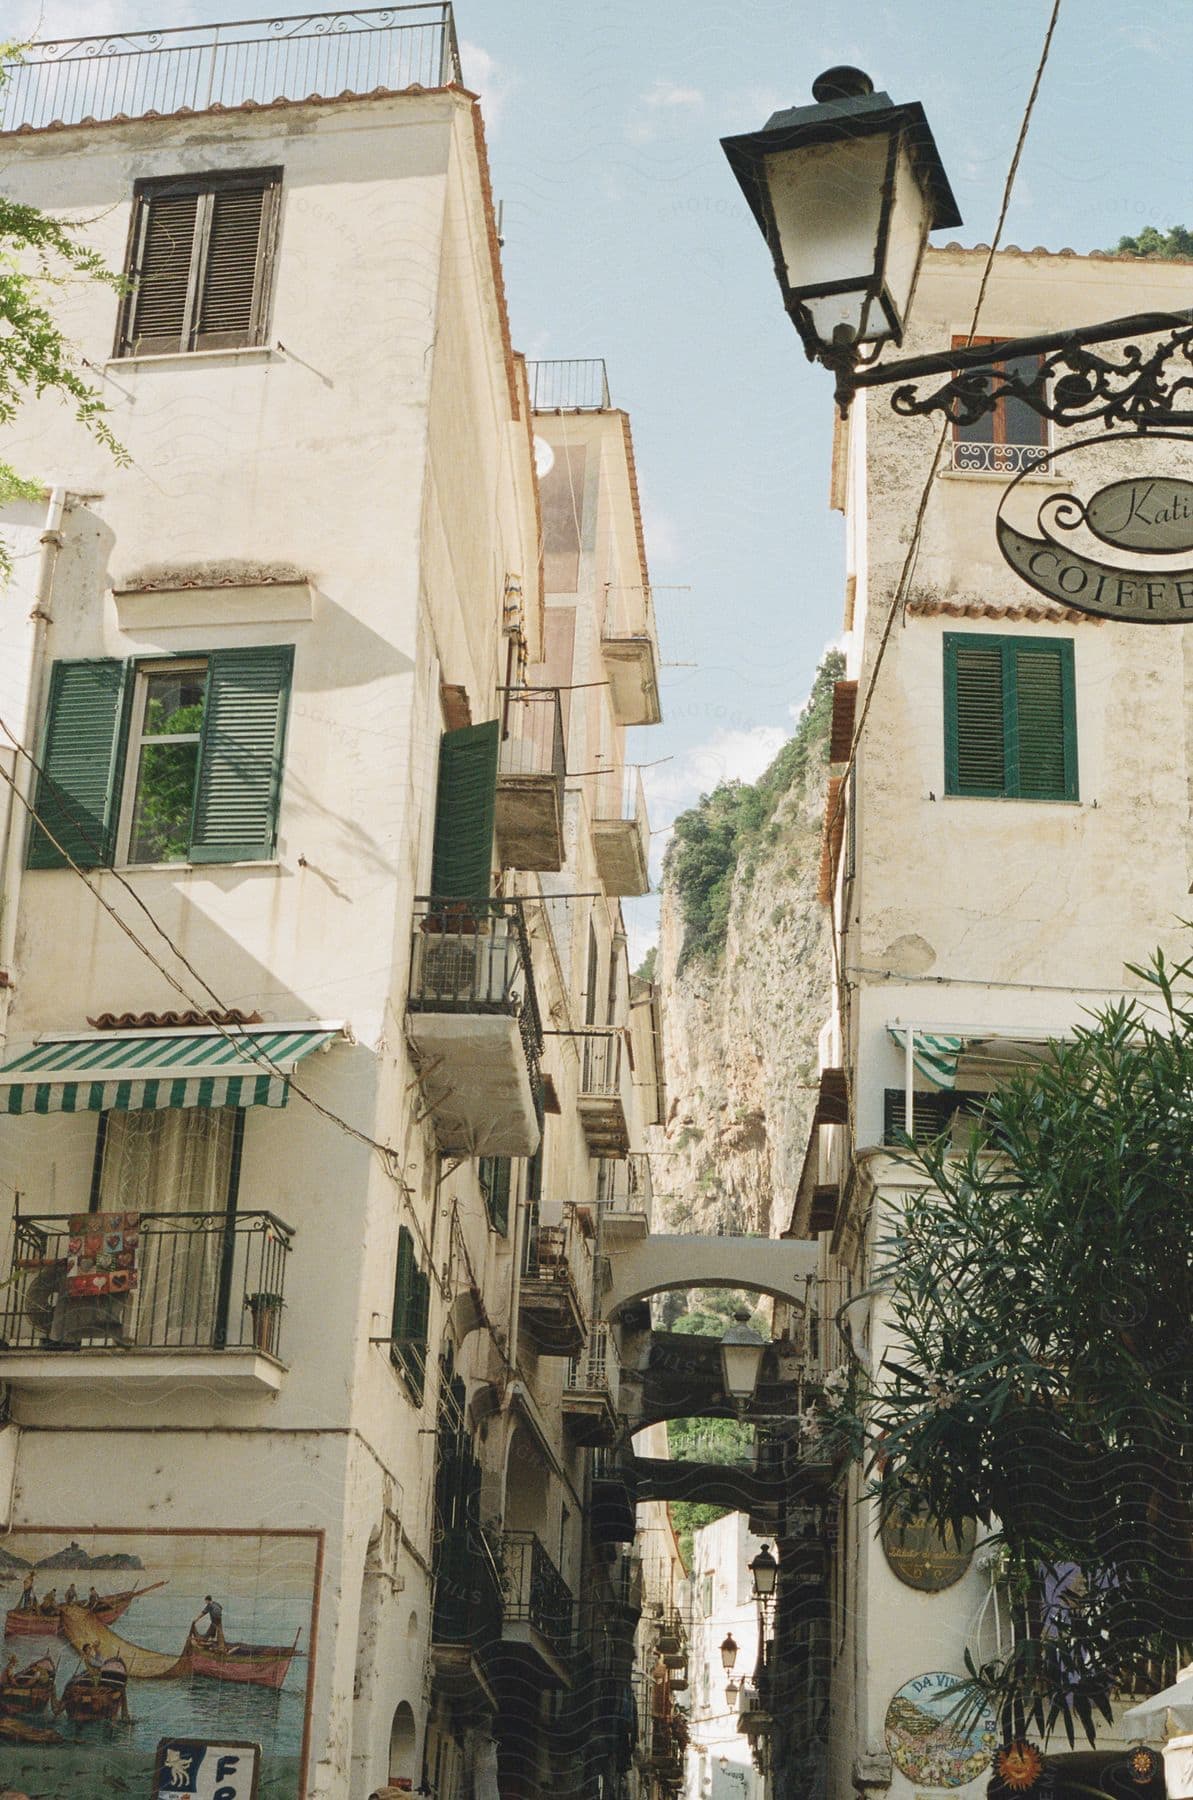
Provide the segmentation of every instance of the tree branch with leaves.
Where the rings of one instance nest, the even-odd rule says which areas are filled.
[[[920,1177],[879,1246],[875,1282],[888,1310],[893,1343],[856,1398],[856,1445],[883,1513],[925,1516],[954,1540],[970,1519],[986,1526],[998,1551],[1015,1629],[1011,1649],[984,1662],[967,1656],[970,1701],[998,1706],[1008,1738],[1080,1725],[1091,1740],[1126,1672],[1156,1658],[1184,1658],[1193,1642],[1193,957],[1173,964],[1158,950],[1146,967],[1132,968],[1146,994],[1109,1005],[989,1097],[968,1151],[958,1156],[945,1138],[917,1148],[905,1140],[900,1159]]]
[[[76,419],[123,464],[129,459],[108,423],[106,401],[86,376],[81,358],[56,322],[51,304],[55,293],[78,281],[102,283],[119,291],[124,279],[107,268],[101,256],[84,241],[85,222],[60,219],[12,198],[0,196],[0,431],[11,427],[24,403],[54,392],[73,409]],[[0,454],[0,504],[39,497],[45,483],[18,469]],[[20,46],[0,45],[0,83],[6,78],[4,67],[20,59]],[[9,573],[10,552],[0,538],[0,576]]]

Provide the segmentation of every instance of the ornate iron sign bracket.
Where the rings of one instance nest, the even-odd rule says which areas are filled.
[[[1062,427],[1096,424],[1106,429],[1125,426],[1141,433],[1155,429],[1193,433],[1193,404],[1180,404],[1193,390],[1193,311],[1140,314],[1050,334],[999,342],[996,366],[989,343],[859,367],[843,358],[836,365],[838,407],[845,413],[856,391],[892,386],[891,407],[903,417],[938,416],[962,427],[976,422],[1009,397]],[[1099,354],[1091,347],[1162,334],[1167,334],[1151,349],[1130,341],[1115,355]],[[1034,368],[1023,368],[1024,361],[1040,358]]]

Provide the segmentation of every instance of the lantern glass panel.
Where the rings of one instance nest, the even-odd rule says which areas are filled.
[[[764,160],[764,175],[774,216],[780,258],[789,288],[811,310],[818,339],[831,345],[840,326],[856,341],[871,339],[875,323],[885,336],[885,317],[872,305],[890,135],[880,132],[768,155]],[[845,290],[819,299],[808,299],[805,289],[841,283]]]

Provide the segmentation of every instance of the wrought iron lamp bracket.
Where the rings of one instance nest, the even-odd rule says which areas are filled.
[[[999,402],[1011,398],[1061,427],[1096,424],[1104,428],[1193,432],[1193,403],[1181,403],[1193,390],[1193,311],[1136,315],[1055,333],[998,342],[996,355],[992,345],[977,345],[860,367],[843,352],[828,352],[823,359],[837,377],[837,403],[844,416],[855,393],[871,388],[892,387],[891,408],[900,417],[940,416],[954,425],[969,426],[994,411]],[[1162,334],[1160,341],[1151,348],[1127,341],[1116,355],[1099,354],[1091,347]],[[1040,358],[1033,372],[1015,367],[1030,358]]]

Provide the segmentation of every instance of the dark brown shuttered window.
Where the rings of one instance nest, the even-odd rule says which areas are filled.
[[[157,354],[249,346],[264,342],[268,321],[269,290],[281,170],[254,171],[143,183],[136,190],[127,277],[130,285],[123,308],[117,355]]]

